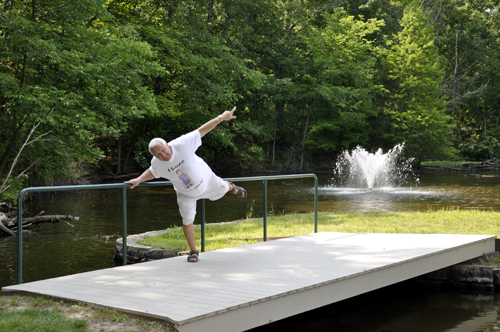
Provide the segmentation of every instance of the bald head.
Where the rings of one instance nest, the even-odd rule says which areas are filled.
[[[150,153],[157,158],[162,161],[168,161],[172,158],[173,150],[165,140],[160,138],[155,138],[150,141],[149,148]]]
[[[150,141],[149,146],[149,152],[153,155],[155,155],[153,151],[156,146],[158,145],[162,145],[162,144],[166,145],[166,141],[164,139],[160,138],[154,138]]]

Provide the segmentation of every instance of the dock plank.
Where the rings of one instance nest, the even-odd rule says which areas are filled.
[[[100,305],[140,315],[163,319],[171,322],[180,332],[205,330],[230,331],[242,331],[367,292],[479,256],[486,252],[494,251],[494,235],[392,234],[354,234],[325,232],[202,253],[198,263],[187,263],[185,257],[178,257],[132,265],[94,271],[6,287],[2,290],[22,291]]]

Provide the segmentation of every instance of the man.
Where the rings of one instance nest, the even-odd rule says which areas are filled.
[[[131,189],[146,181],[161,177],[171,181],[177,194],[177,201],[183,224],[183,230],[190,248],[188,262],[197,262],[199,255],[196,246],[193,223],[196,215],[196,200],[201,199],[216,200],[222,198],[228,191],[242,198],[246,198],[247,194],[246,190],[222,179],[213,173],[211,169],[204,160],[197,156],[195,152],[202,143],[201,138],[217,126],[220,122],[235,119],[234,113],[236,106],[230,111],[224,111],[223,114],[207,122],[199,128],[168,143],[160,138],[155,138],[150,141],[149,150],[153,156],[150,168],[145,171],[138,177],[125,182],[132,184]]]

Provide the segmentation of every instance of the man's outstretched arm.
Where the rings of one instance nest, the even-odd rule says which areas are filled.
[[[216,127],[223,120],[229,120],[237,118],[233,114],[236,109],[236,105],[231,111],[226,111],[221,115],[205,123],[205,124],[198,128],[199,133],[200,131],[200,136],[202,137]]]
[[[125,182],[123,183],[128,183],[132,184],[131,189],[135,188],[137,186],[142,182],[143,182],[154,179],[155,177],[149,169],[147,169],[138,177]]]

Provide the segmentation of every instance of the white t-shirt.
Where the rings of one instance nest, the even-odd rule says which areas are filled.
[[[197,129],[167,143],[172,147],[172,158],[168,161],[162,161],[154,156],[151,162],[150,170],[156,178],[162,177],[171,181],[175,190],[180,192],[185,195],[195,198],[200,196],[206,189],[211,179],[213,172],[206,162],[195,154],[196,149],[202,144],[200,132]]]

